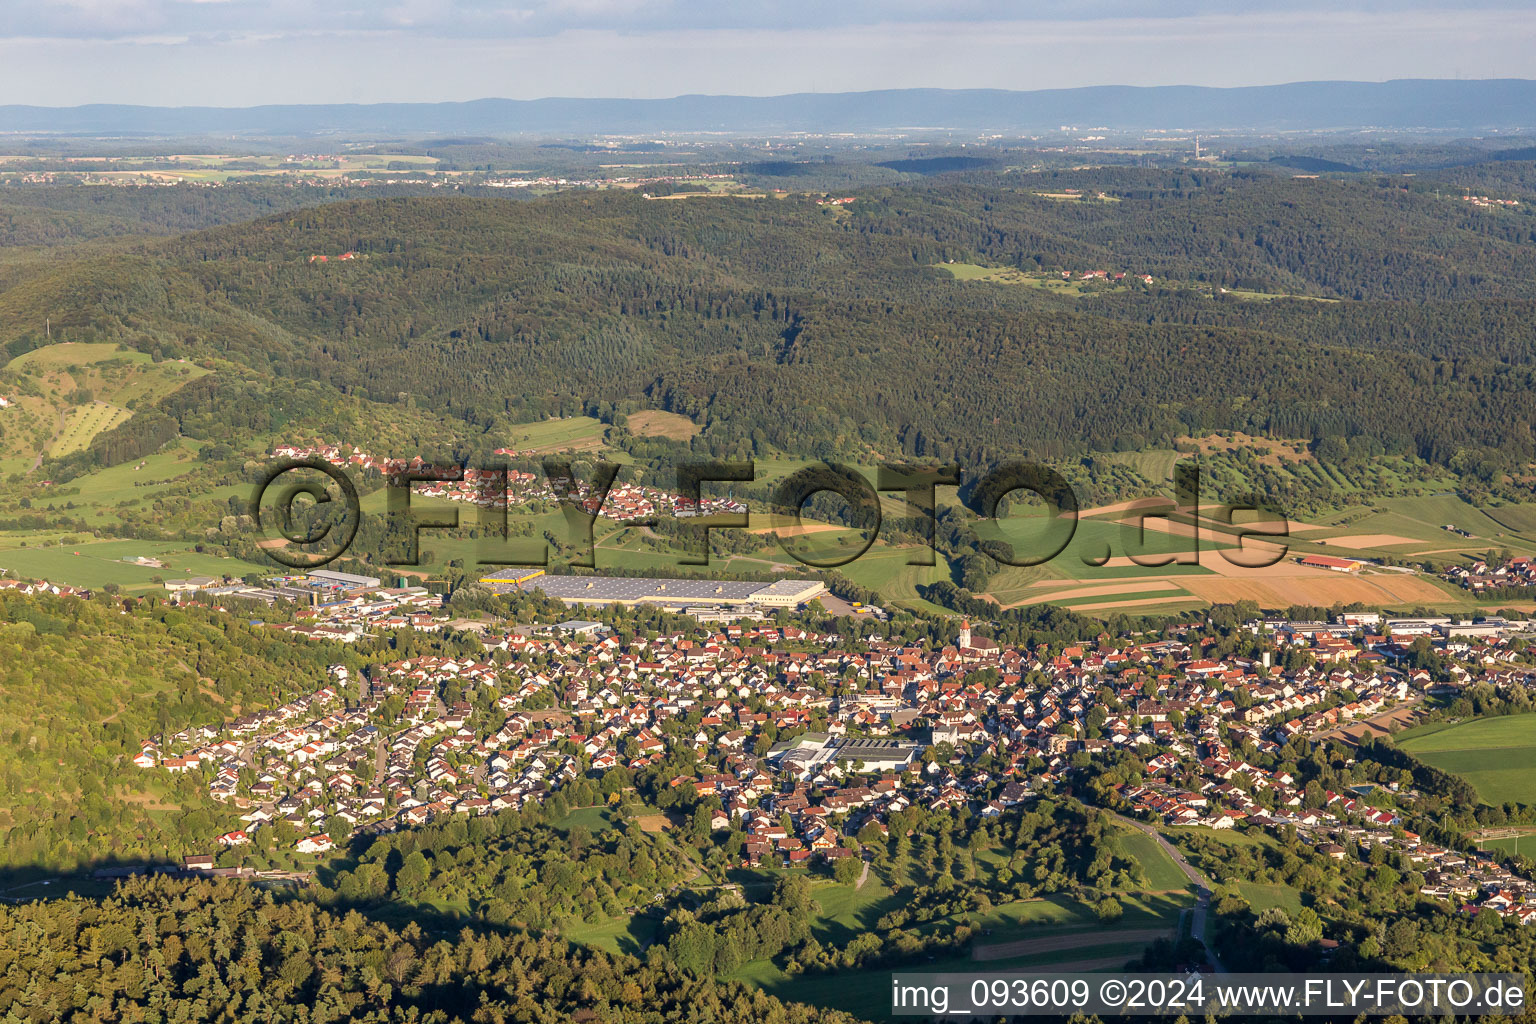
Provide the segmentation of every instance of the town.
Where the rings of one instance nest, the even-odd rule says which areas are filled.
[[[1446,579],[1474,592],[1482,592],[1504,588],[1527,588],[1536,587],[1536,566],[1530,556],[1511,556],[1507,554],[1502,558],[1492,557],[1473,561],[1469,566],[1449,566],[1444,574]]]
[[[846,636],[773,621],[700,626],[625,637],[594,619],[485,628],[475,658],[422,657],[374,664],[358,679],[338,665],[306,695],[205,728],[146,738],[135,762],[141,769],[198,774],[215,799],[237,808],[242,826],[216,838],[233,849],[269,828],[298,854],[323,854],[355,836],[419,826],[454,814],[481,815],[543,801],[577,779],[641,771],[685,750],[697,768],[669,781],[715,803],[710,830],[741,835],[739,855],[746,866],[834,862],[851,854],[848,836],[881,834],[892,815],[913,804],[995,817],[1043,795],[1080,790],[1084,770],[1101,759],[1131,754],[1145,763],[1144,777],[1113,787],[1113,807],[1152,824],[1294,833],[1330,857],[1367,856],[1377,846],[1406,857],[1426,874],[1421,893],[1473,912],[1488,908],[1524,922],[1536,916],[1536,889],[1488,855],[1427,841],[1405,825],[1418,798],[1410,786],[1363,784],[1343,793],[1307,788],[1289,771],[1257,767],[1299,741],[1345,740],[1407,722],[1429,701],[1450,699],[1476,682],[1522,691],[1536,684],[1536,671],[1517,657],[1528,622],[1497,620],[1472,630],[1442,618],[1387,619],[1376,613],[1351,613],[1329,623],[1256,618],[1241,627],[1264,652],[1256,657],[1206,657],[1216,639],[1191,622],[1155,639],[1101,635],[1055,648],[1003,647],[963,622],[954,641],[937,647],[868,634]],[[424,600],[409,626],[441,631],[449,618]],[[1427,651],[1452,666],[1439,677],[1410,663]]]
[[[579,480],[572,488],[580,506],[591,515],[623,522],[648,520],[660,515],[684,518],[696,516],[746,512],[746,505],[729,498],[701,498],[696,501],[660,489],[615,481],[604,497],[594,493]],[[503,509],[539,501],[560,502],[564,495],[546,478],[529,471],[509,469],[503,473],[466,466],[462,480],[444,481],[429,480],[416,482],[412,489],[421,496],[468,503],[488,509]],[[320,458],[334,465],[391,476],[430,469],[419,456],[410,460],[381,458],[354,446],[348,451],[338,446],[319,443],[311,445],[288,444],[276,446],[271,453],[274,458],[305,459]],[[493,454],[510,457],[531,456],[535,453],[500,447]]]

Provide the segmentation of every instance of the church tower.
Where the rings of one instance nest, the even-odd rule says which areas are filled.
[[[964,618],[962,622],[958,638],[958,648],[964,650],[971,648],[971,628],[968,618]]]

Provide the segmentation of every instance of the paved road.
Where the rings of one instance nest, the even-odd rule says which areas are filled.
[[[1206,936],[1206,928],[1212,884],[1208,878],[1199,871],[1151,825],[1113,813],[1115,819],[1148,835],[1164,850],[1196,888],[1197,899],[1193,912],[1191,934],[1202,942],[1210,962],[1218,973],[1226,973],[1226,969],[1220,960]]]
[[[870,859],[868,855],[864,853],[863,858],[863,863],[861,873],[856,882],[855,886],[856,890],[862,889],[868,878],[870,871]]]

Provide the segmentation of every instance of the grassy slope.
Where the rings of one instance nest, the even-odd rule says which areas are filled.
[[[1124,897],[1125,915],[1112,927],[1098,921],[1091,908],[1059,896],[1000,905],[987,913],[966,916],[983,934],[986,944],[1094,932],[1103,933],[1102,944],[988,962],[988,969],[1031,967],[1048,970],[1052,964],[1115,957],[1130,961],[1140,955],[1141,943],[1117,941],[1115,933],[1157,927],[1175,928],[1185,900],[1152,896]],[[731,975],[781,998],[844,1009],[866,1018],[885,1019],[889,1005],[890,967],[791,977],[773,962],[753,961]],[[976,962],[967,956],[922,961],[912,969],[928,972],[976,971]],[[822,906],[817,929],[819,940],[833,935],[823,922],[829,905],[842,911],[843,897],[829,893],[830,885],[817,887],[816,898]],[[946,919],[926,925],[922,930],[942,930],[953,921]],[[877,908],[884,898],[870,898],[866,902]]]
[[[1536,787],[1532,781],[1536,776],[1536,713],[1474,720],[1435,730],[1412,730],[1399,735],[1397,742],[1400,747],[1429,764],[1460,776],[1473,785],[1482,800],[1489,803],[1517,802],[1536,803]]]
[[[64,342],[22,353],[0,368],[0,389],[16,403],[0,417],[0,451],[12,456],[29,456],[46,447],[50,455],[63,456],[86,447],[97,434],[126,422],[133,414],[131,406],[149,405],[209,371],[191,363],[153,361],[149,355],[107,343],[72,343]],[[90,401],[80,401],[82,390],[91,393]]]

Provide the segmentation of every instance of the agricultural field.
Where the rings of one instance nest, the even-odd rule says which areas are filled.
[[[272,572],[273,566],[262,566],[196,552],[188,542],[119,540],[97,541],[88,539],[72,540],[66,537],[63,543],[51,542],[44,546],[10,547],[0,548],[0,567],[12,575],[47,579],[53,582],[93,588],[115,583],[127,592],[160,590],[159,580],[189,575],[242,575],[254,572]],[[163,567],[145,566],[126,561],[140,556],[160,561]]]
[[[1481,555],[1491,548],[1508,548],[1515,552],[1536,550],[1536,505],[1522,504],[1479,509],[1452,494],[1383,498],[1368,506],[1356,506],[1317,518],[1314,530],[1293,533],[1293,543],[1301,550],[1327,552],[1349,557],[1373,557],[1390,554],[1400,558],[1430,557],[1450,562],[1466,556]],[[1453,531],[1461,529],[1471,537]]]
[[[961,282],[985,282],[1028,287],[1073,298],[1082,297],[1091,286],[1097,291],[1114,290],[1123,290],[1123,285],[1110,286],[1100,282],[1064,278],[1058,273],[1027,272],[1014,268],[996,268],[964,263],[952,263],[939,265],[955,280]]]
[[[1494,519],[1453,496],[1386,499],[1380,507],[1356,507],[1314,523],[1290,521],[1285,536],[1272,542],[1251,537],[1239,544],[1231,526],[1170,509],[1167,500],[1149,499],[1084,510],[1068,545],[1050,561],[1034,566],[1004,567],[991,578],[985,596],[1005,609],[1030,604],[1052,604],[1088,614],[1179,613],[1212,604],[1252,600],[1266,608],[1360,602],[1368,606],[1407,609],[1423,605],[1449,611],[1474,611],[1479,605],[1459,589],[1424,573],[1373,566],[1348,575],[1300,565],[1298,559],[1312,552],[1367,559],[1435,552],[1444,560],[1448,541],[1462,540],[1461,554],[1478,554],[1497,544],[1517,551],[1536,550],[1536,540],[1489,529]],[[944,578],[940,570],[907,567],[901,550],[877,544],[867,554],[839,571],[899,603],[916,597],[915,585]],[[1018,554],[1041,553],[1055,547],[1064,528],[1024,509],[1000,520],[991,535],[1009,541]],[[828,554],[853,540],[819,528],[815,538]],[[1517,523],[1536,507],[1509,506],[1491,511]],[[1440,528],[1446,524],[1487,531],[1472,541]],[[1198,538],[1199,561],[1187,563]],[[1272,565],[1254,564],[1278,558]]]
[[[0,368],[0,394],[11,404],[0,411],[0,454],[15,458],[67,455],[85,448],[98,435],[129,420],[138,406],[151,404],[210,371],[186,362],[154,362],[149,355],[113,344],[62,342],[22,353]]]
[[[656,410],[647,410],[630,414],[627,418],[629,430],[636,435],[646,437],[660,437],[676,440],[687,440],[697,434],[700,428],[689,418],[679,414]]]
[[[1410,730],[1398,735],[1396,743],[1402,749],[1429,764],[1463,778],[1474,787],[1483,802],[1491,804],[1514,802],[1536,804],[1536,713],[1469,720],[1445,727]]]
[[[1162,486],[1171,486],[1174,475],[1174,466],[1185,456],[1172,449],[1145,449],[1140,451],[1097,454],[1093,457],[1095,462],[1126,466],[1152,484]]]
[[[1299,566],[1297,557],[1317,552],[1364,559],[1432,557],[1444,561],[1471,558],[1493,547],[1536,551],[1536,503],[1478,510],[1450,493],[1389,497],[1289,524],[1288,554],[1272,567],[1242,566],[1231,527],[1173,508],[1166,498],[1137,499],[1083,510],[1068,547],[1046,564],[1003,568],[992,577],[984,597],[1005,608],[1042,603],[1091,615],[1180,614],[1218,603],[1249,599],[1268,609],[1358,601],[1374,607],[1473,610],[1479,605],[1459,590],[1424,574],[1372,567],[1350,576]],[[184,363],[152,363],[147,356],[112,345],[60,343],[20,355],[3,370],[19,397],[17,406],[0,412],[0,450],[12,446],[0,467],[26,474],[41,444],[54,454],[77,450],[133,413],[129,405],[157,399],[207,371]],[[142,511],[161,498],[222,501],[246,496],[246,487],[228,481],[198,485],[198,441],[184,438],[159,453],[72,480],[51,493],[75,503],[86,522],[105,526],[123,510]],[[750,529],[761,537],[761,546],[714,560],[732,571],[778,571],[795,563],[780,541],[806,557],[824,560],[846,557],[864,544],[862,535],[834,524],[806,520],[799,528],[765,513],[755,513]],[[876,540],[866,553],[836,571],[881,594],[889,605],[930,612],[943,611],[920,598],[917,587],[949,578],[949,566],[909,566],[917,549]],[[627,462],[606,444],[607,427],[592,417],[563,417],[518,426],[497,441],[522,451],[586,453]],[[598,569],[676,570],[679,555],[657,546],[639,529],[612,529],[600,521],[597,530]],[[1270,441],[1237,433],[1183,439],[1218,463],[1238,449],[1293,468],[1317,469],[1300,441]],[[1039,552],[1062,524],[1048,524],[1035,505],[1019,504],[992,529],[1021,553]],[[427,531],[420,573],[432,578],[451,560],[478,562],[490,552],[489,543]],[[1169,450],[1105,454],[1101,459],[1165,489],[1177,462],[1192,456]],[[641,435],[686,438],[699,429],[690,419],[649,409],[629,416],[629,429]],[[558,511],[534,516],[531,536],[517,539],[508,557],[537,557],[544,529],[564,537],[567,526]],[[757,460],[757,485],[771,485],[810,463],[807,459],[769,457]],[[467,505],[417,497],[412,506],[426,514],[452,509],[466,528],[477,524],[479,511]],[[881,495],[886,516],[907,513],[900,495]],[[364,495],[365,513],[384,513],[384,492]],[[70,563],[60,581],[104,578]],[[30,435],[8,429],[28,416],[35,427]],[[233,565],[199,571],[245,573],[249,567]],[[1197,564],[1184,564],[1198,537],[1201,550]],[[874,483],[878,459],[859,468]],[[1441,528],[1447,525],[1473,534],[1468,538]]]
[[[1193,549],[1189,536],[1181,536],[1176,524],[1164,522],[1148,512],[1143,524],[1136,521],[1136,510],[1124,509],[1122,514],[1101,516],[1085,515],[1080,518],[1065,547],[1041,567],[1054,577],[1080,581],[1209,573],[1202,565],[1179,565],[1177,557]],[[984,540],[993,537],[1009,542],[1020,558],[1041,557],[1060,545],[1068,524],[1058,521],[1048,523],[1044,516],[1015,514],[998,520],[995,532],[989,528],[978,531]],[[1200,539],[1204,554],[1214,555],[1217,549],[1233,547],[1229,539],[1204,533]]]
[[[75,479],[57,488],[54,493],[62,497],[77,497],[77,503],[93,506],[96,511],[86,519],[99,518],[118,507],[137,507],[163,494],[172,483],[195,481],[201,465],[195,456],[200,442],[184,438],[149,456],[98,470]],[[210,483],[209,492],[217,489]]]
[[[220,183],[244,179],[339,179],[360,174],[377,175],[387,173],[404,174],[434,172],[438,163],[437,158],[418,154],[399,154],[344,151],[336,154],[316,154],[293,160],[274,154],[180,154],[157,157],[105,157],[82,161],[80,169],[66,172],[83,184],[173,183],[177,182]],[[12,169],[0,170],[0,180],[17,177],[22,172]]]
[[[1507,531],[1536,538],[1536,505],[1524,504],[1522,505],[1508,505],[1484,510],[1485,515]]]
[[[644,195],[646,200],[674,201],[701,198],[718,198],[757,199],[769,198],[769,193],[733,189],[729,187],[732,183],[720,182],[698,182],[703,188],[660,195]]]
[[[1297,560],[1306,554],[1323,553],[1365,559],[1444,551],[1448,541],[1461,540],[1464,553],[1482,552],[1494,544],[1529,551],[1531,542],[1501,531],[1469,541],[1440,527],[1450,524],[1460,529],[1488,531],[1492,519],[1454,496],[1386,498],[1379,507],[1358,507],[1315,523],[1290,522],[1284,541],[1247,540],[1243,550],[1279,554],[1281,544],[1286,554],[1269,567],[1260,565],[1233,550],[1231,528],[1182,513],[1146,520],[1146,528],[1171,534],[1161,552],[1187,547],[1198,532],[1202,547],[1198,566],[1171,566],[1158,569],[1135,565],[1123,557],[1112,557],[1101,571],[1076,565],[1071,559],[1054,559],[1045,569],[1065,571],[1094,589],[1070,589],[1047,580],[1026,580],[1027,589],[1008,592],[1003,604],[1066,598],[1069,606],[1109,604],[1108,595],[1120,592],[1175,607],[1179,590],[1202,602],[1219,603],[1253,600],[1265,608],[1278,609],[1295,604],[1320,605],[1359,602],[1372,607],[1409,608],[1421,605],[1449,610],[1469,610],[1477,606],[1467,595],[1438,579],[1419,573],[1369,566],[1358,573],[1345,575],[1303,566]],[[1121,529],[1127,546],[1135,536],[1124,528],[1135,512],[1134,504],[1089,513],[1083,522]],[[1524,506],[1512,506],[1505,514],[1516,514]]]
[[[1252,599],[1267,608],[1358,601],[1376,605],[1461,602],[1449,589],[1423,576],[1379,570],[1351,577],[1298,565],[1298,552],[1288,553],[1274,542],[1249,538],[1239,545],[1228,527],[1182,513],[1165,514],[1169,504],[1129,502],[1103,509],[1089,510],[1080,520],[1071,541],[1061,554],[1039,567],[1004,569],[991,582],[988,595],[1004,607],[1048,602],[1086,613],[1145,610],[1175,612],[1213,603]],[[1002,520],[999,531],[1020,552],[1049,550],[1052,544],[1043,518],[1023,516]],[[1198,541],[1198,562],[1184,565]],[[1272,565],[1256,564],[1278,558]]]
[[[1057,896],[1005,904],[984,914],[965,915],[981,931],[970,953],[924,962],[920,970],[938,972],[976,971],[982,961],[988,969],[1025,968],[1086,972],[1116,969],[1137,958],[1146,945],[1157,937],[1174,934],[1187,899],[1148,895],[1119,897],[1125,909],[1123,917],[1111,926],[1098,921],[1091,908]],[[792,976],[770,961],[751,961],[730,976],[779,997],[848,1010],[865,1018],[886,1019],[883,1008],[889,1006],[890,968]],[[836,940],[826,928],[828,904],[840,909],[841,901],[832,899],[829,886],[818,886],[813,895],[823,908],[813,926],[820,941]],[[885,911],[888,893],[870,903],[858,920],[862,930]],[[959,919],[943,919],[920,927],[925,931],[942,931]]]
[[[97,434],[113,428],[126,421],[132,414],[129,410],[100,401],[94,401],[89,404],[75,407],[66,414],[64,424],[59,435],[49,447],[49,454],[56,457],[70,454],[84,449]]]
[[[877,543],[868,553],[853,562],[836,570],[856,583],[876,591],[888,602],[894,605],[941,613],[945,611],[922,598],[916,588],[948,578],[948,570],[941,557],[935,566],[914,566],[906,564],[920,548],[886,546]]]
[[[1299,913],[1303,905],[1301,894],[1297,889],[1281,884],[1269,884],[1241,881],[1236,883],[1236,889],[1256,913],[1272,907],[1279,907],[1292,917]]]
[[[582,416],[551,419],[532,424],[519,425],[508,432],[505,439],[505,446],[524,452],[543,453],[594,451],[603,447],[606,426],[594,418]],[[610,452],[605,456],[612,460],[615,456]]]

